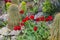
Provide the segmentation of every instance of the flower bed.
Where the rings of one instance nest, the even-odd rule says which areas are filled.
[[[49,22],[53,21],[54,20],[54,15],[55,15],[56,9],[54,4],[52,4],[50,0],[46,0],[41,4],[42,6],[41,10],[38,9],[40,8],[40,4],[39,4],[40,0],[36,1],[36,0],[34,0],[32,2],[31,1],[21,1],[19,2],[19,0],[16,1],[16,0],[13,0],[11,1],[11,0],[5,0],[5,3],[6,5],[5,5],[6,7],[5,8],[6,8],[6,11],[8,15],[7,16],[8,16],[7,20],[4,21],[7,21],[7,23],[4,22],[4,23],[1,22],[0,26],[1,26],[1,24],[3,24],[3,26],[7,25],[8,30],[9,29],[8,35],[6,37],[8,37],[8,40],[10,36],[10,40],[12,39],[11,37],[15,36],[15,38],[14,38],[15,40],[49,40],[49,36],[52,35],[50,34],[50,27],[49,26],[50,25]],[[54,10],[54,11],[53,11]],[[54,13],[54,14],[53,13]],[[48,25],[49,24],[49,25]],[[2,32],[3,33],[3,32]],[[2,35],[2,34],[1,35]],[[4,35],[4,34],[3,34]]]

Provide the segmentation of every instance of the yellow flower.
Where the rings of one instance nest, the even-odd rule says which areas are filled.
[[[8,7],[13,3],[7,2],[6,5],[6,9],[8,9]]]
[[[26,2],[24,1],[23,0],[21,4],[23,5],[26,5]]]
[[[7,2],[6,5],[11,5],[11,3],[9,2]]]

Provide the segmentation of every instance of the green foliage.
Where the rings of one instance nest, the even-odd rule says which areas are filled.
[[[36,4],[38,0],[34,0],[34,1]]]
[[[42,11],[47,14],[49,15],[53,15],[55,13],[56,9],[56,7],[52,4],[50,0],[45,0],[45,3],[44,1]]]
[[[38,6],[34,6],[34,7],[30,9],[30,13],[31,12],[35,14],[38,10]]]
[[[57,1],[60,3],[60,0]]]
[[[0,27],[5,26],[5,25],[1,20],[0,23]]]
[[[1,28],[5,26],[6,26],[7,22],[5,20],[5,22],[0,20],[0,28]]]
[[[25,28],[26,27],[24,31],[24,34],[21,36],[20,34],[17,38],[17,40],[48,40],[49,34],[49,30],[46,24],[44,23],[46,22],[41,22],[38,24],[34,23],[36,22],[31,21],[27,21],[25,24]],[[33,28],[35,27],[33,26],[37,26],[38,28],[37,32],[36,30],[35,32]]]
[[[20,21],[20,16],[18,8],[18,5],[14,4],[13,4],[9,7],[8,12],[9,15],[8,20],[8,24],[10,29],[13,29],[14,25],[15,26],[16,24],[17,26]]]

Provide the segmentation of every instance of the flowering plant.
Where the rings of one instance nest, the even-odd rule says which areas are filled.
[[[30,15],[29,17],[27,16],[24,18],[22,20],[20,24],[24,26],[26,28],[21,32],[24,34],[17,36],[17,40],[48,40],[49,34],[49,29],[47,25],[46,24],[45,19],[47,18],[43,17],[45,16],[39,17],[39,23],[36,22],[36,19],[34,22],[34,15]],[[52,16],[50,16],[46,17],[50,19],[47,21],[52,20]]]
[[[41,22],[38,24],[32,21],[28,21],[26,22],[25,23],[25,27],[22,37],[21,35],[17,37],[17,40],[21,40],[19,39],[24,40],[24,39],[27,40],[48,40],[49,32],[49,30],[46,24],[44,23],[46,22]]]
[[[21,7],[20,7],[21,9],[19,10],[17,9],[16,11],[15,8],[13,6],[15,6],[13,5],[12,7],[14,8],[14,12],[12,11],[14,13],[14,15],[12,15],[12,13],[10,13],[12,15],[12,17],[11,17],[12,19],[15,18],[12,22],[14,21],[14,23],[17,23],[17,25],[14,25],[14,28],[13,28],[14,30],[17,31],[17,30],[21,30],[21,33],[20,34],[22,34],[22,35],[20,35],[17,37],[17,40],[48,40],[48,36],[49,36],[49,29],[48,26],[46,24],[47,21],[52,21],[53,20],[53,17],[52,16],[48,16],[48,17],[42,16],[35,19],[34,17],[36,16],[32,14],[32,15],[30,15],[29,16],[26,14],[27,12],[26,12],[27,11],[26,3],[24,1],[21,3]],[[33,10],[35,12],[37,8],[36,9],[33,8],[34,10]],[[19,18],[21,14],[21,17],[23,17],[20,19]],[[17,13],[14,13],[15,12],[17,11]],[[18,15],[16,15],[18,13]],[[16,22],[18,20],[18,22]],[[21,21],[19,22],[19,20]],[[24,26],[24,29],[23,29]],[[20,15],[19,14],[20,13]],[[24,15],[22,16],[22,15]],[[16,19],[16,21],[15,20]],[[18,8],[18,7],[17,7]],[[12,9],[12,8],[11,9]],[[18,11],[17,11],[18,10]],[[19,15],[19,16],[18,15]],[[14,16],[14,17],[13,16]],[[13,18],[12,17],[13,17]],[[15,18],[16,17],[16,18]],[[18,19],[17,19],[18,18]],[[19,22],[19,23],[18,22]],[[22,31],[23,30],[23,31]]]

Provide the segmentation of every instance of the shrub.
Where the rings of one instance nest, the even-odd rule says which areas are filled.
[[[43,6],[42,10],[45,14],[46,12],[46,15],[53,15],[55,13],[56,9],[56,7],[49,1],[51,0],[45,0],[45,2],[43,2]]]

